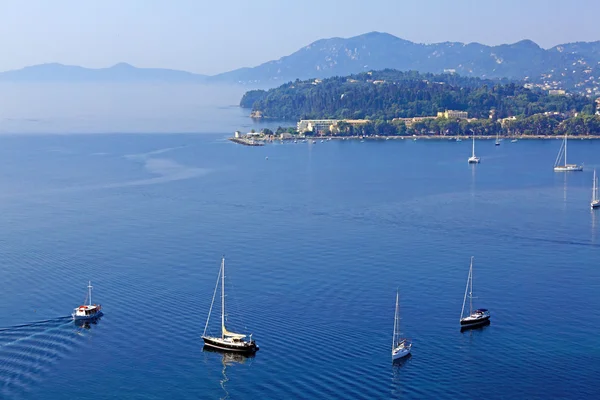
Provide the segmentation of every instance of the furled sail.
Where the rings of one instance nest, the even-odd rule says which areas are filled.
[[[226,329],[224,325],[222,326],[222,330],[223,336],[224,336],[241,339],[242,338],[247,337],[245,336],[247,335],[230,332]]]

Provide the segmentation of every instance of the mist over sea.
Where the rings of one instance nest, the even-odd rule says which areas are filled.
[[[201,133],[228,132],[276,125],[281,122],[255,123],[248,117],[249,110],[239,108],[239,101],[246,90],[252,89],[246,86],[221,84],[101,83],[18,83],[0,82],[0,133],[66,133],[70,134],[89,133]],[[287,125],[296,125],[293,121]]]

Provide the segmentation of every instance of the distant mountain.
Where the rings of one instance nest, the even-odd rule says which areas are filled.
[[[216,82],[249,84],[261,87],[273,87],[289,81],[349,75],[373,70],[392,69],[404,71],[414,70],[423,73],[455,72],[463,76],[488,79],[503,78],[522,80],[545,89],[565,89],[582,93],[600,95],[600,41],[562,44],[549,49],[544,49],[528,39],[516,43],[491,46],[474,43],[447,42],[432,44],[421,44],[408,41],[386,33],[373,32],[349,38],[321,39],[287,56],[250,68],[243,68],[212,76],[201,75],[183,71],[151,68],[137,68],[123,62],[108,68],[92,69],[55,63],[36,65],[17,70],[0,73],[0,81],[33,82],[57,81],[72,82],[96,81],[137,82],[159,81],[164,82]]]
[[[76,66],[65,65],[57,63],[50,63],[31,66],[16,70],[0,72],[0,81],[23,82],[173,82],[203,82],[206,78],[206,76],[183,71],[153,68],[138,68],[126,63],[120,63],[108,68],[93,69]]]
[[[415,70],[421,72],[442,73],[446,71],[453,71],[461,75],[484,78],[507,78],[524,80],[550,88],[559,88],[583,90],[600,86],[600,42],[583,42],[560,45],[548,50],[543,49],[529,39],[512,44],[489,46],[476,43],[467,44],[454,42],[431,44],[420,44],[407,41],[386,33],[372,32],[351,38],[335,38],[318,40],[290,55],[274,61],[270,61],[253,68],[244,68],[213,76],[211,80],[245,83],[281,83],[297,79],[322,78],[347,75],[366,71],[390,68],[400,70]],[[586,84],[577,86],[578,82]]]

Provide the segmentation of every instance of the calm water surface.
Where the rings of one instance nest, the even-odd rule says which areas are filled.
[[[568,145],[571,161],[586,162],[584,173],[556,174],[551,169],[560,141],[478,143],[481,165],[468,166],[470,143],[412,141],[299,143],[250,148],[226,142],[227,125],[219,134],[0,136],[0,271],[3,284],[0,297],[0,398],[89,399],[302,398],[307,399],[480,398],[473,388],[485,385],[487,398],[591,398],[599,394],[600,358],[600,214],[589,211],[593,166],[600,166],[600,142],[574,141]],[[201,336],[223,253],[227,258],[229,326],[252,332],[261,349],[254,358],[236,358],[202,350]],[[492,311],[492,324],[484,329],[460,334],[458,323],[470,256],[475,255],[475,303]],[[401,293],[402,330],[414,340],[413,357],[393,367],[390,352],[396,287]],[[88,279],[93,280],[95,300],[103,304],[106,316],[88,329],[76,327],[66,317],[84,298]]]

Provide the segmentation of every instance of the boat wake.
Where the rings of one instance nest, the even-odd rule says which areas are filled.
[[[64,357],[75,348],[85,334],[86,330],[74,325],[70,316],[56,318],[8,327],[0,328],[0,398],[13,398],[27,391],[42,379],[43,375],[49,371],[52,365]]]

